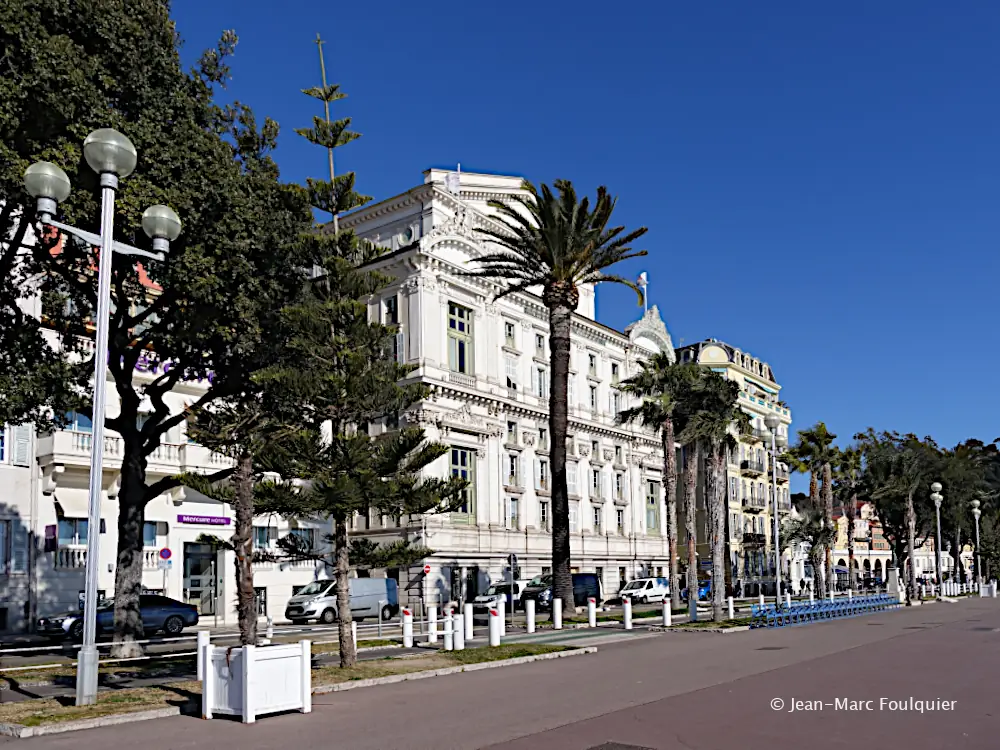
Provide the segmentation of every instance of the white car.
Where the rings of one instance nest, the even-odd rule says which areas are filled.
[[[669,582],[667,578],[659,577],[657,578],[641,578],[630,581],[619,592],[619,596],[629,596],[636,603],[660,602],[669,595]]]

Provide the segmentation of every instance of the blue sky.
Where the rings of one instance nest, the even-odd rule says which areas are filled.
[[[604,183],[620,198],[615,218],[630,227],[646,224],[648,257],[622,268],[626,274],[650,273],[650,301],[658,305],[677,344],[715,336],[771,363],[799,430],[821,419],[844,439],[869,426],[932,435],[947,446],[973,436],[989,441],[1000,435],[996,382],[1000,359],[993,291],[998,271],[1000,168],[1000,4],[979,2],[798,2],[606,3],[554,0],[523,6],[460,2],[343,3],[175,0],[174,14],[190,60],[228,27],[240,34],[229,93],[280,122],[284,133],[277,157],[287,180],[324,175],[325,153],[292,133],[321,110],[298,90],[319,83],[315,33],[325,38],[328,71],[350,96],[336,106],[336,116],[351,116],[364,138],[338,151],[338,168],[358,171],[360,189],[380,199],[417,185],[430,166],[521,174],[535,181],[569,177],[583,191]],[[629,290],[601,289],[597,317],[620,328],[639,314]]]

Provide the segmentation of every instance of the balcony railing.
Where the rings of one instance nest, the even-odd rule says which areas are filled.
[[[509,487],[518,488],[522,486],[520,477],[518,473],[509,473],[506,478],[505,482],[505,486]]]
[[[789,481],[789,471],[786,469],[779,466],[775,470],[777,481],[783,483]]]
[[[224,455],[213,453],[204,447],[191,443],[184,444],[163,442],[148,457],[148,463],[153,466],[169,467],[170,473],[223,468],[233,465],[232,459]],[[43,457],[50,456],[52,460],[85,466],[89,464],[93,441],[93,433],[69,430],[60,430],[40,439],[39,455]],[[104,458],[110,467],[121,462],[124,455],[123,439],[117,434],[104,435]]]
[[[742,504],[747,507],[762,509],[765,507],[765,499],[756,495],[744,494],[742,497]]]
[[[449,372],[448,377],[449,381],[455,383],[468,387],[474,388],[476,384],[476,380],[475,376],[465,374],[456,372]]]
[[[758,476],[764,473],[765,469],[763,462],[755,460],[743,460],[740,465],[741,471],[744,474]]]
[[[55,559],[55,567],[58,569],[83,569],[86,565],[86,548],[83,546],[70,546],[66,547],[60,547],[56,550]]]

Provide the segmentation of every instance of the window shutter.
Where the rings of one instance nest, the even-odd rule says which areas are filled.
[[[401,330],[395,334],[395,344],[396,362],[402,364],[406,362],[406,355],[405,350],[406,340],[405,333]]]
[[[14,426],[12,430],[12,462],[15,466],[30,467],[30,453],[31,431],[34,427],[29,423]]]
[[[11,544],[10,573],[26,573],[28,568],[28,529],[19,521],[12,522]]]

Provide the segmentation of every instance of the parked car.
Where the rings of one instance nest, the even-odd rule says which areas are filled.
[[[179,635],[185,627],[195,627],[200,620],[196,606],[155,594],[144,594],[139,597],[140,613],[144,631],[147,635],[159,631],[169,636]],[[84,627],[82,610],[39,618],[37,631],[48,638],[82,640]],[[104,599],[98,602],[96,622],[98,635],[112,633],[114,629],[114,603],[112,599]]]
[[[708,600],[711,595],[711,581],[707,580],[699,581],[698,594],[698,600],[701,601]],[[681,590],[680,596],[683,601],[688,601],[688,589],[686,587]]]
[[[573,606],[586,606],[588,598],[595,598],[598,604],[603,603],[603,592],[600,580],[595,573],[573,573],[572,577],[574,596]],[[522,603],[530,599],[535,600],[537,609],[541,610],[550,609],[552,605],[552,575],[548,574],[534,578],[522,593],[521,598]]]
[[[641,603],[660,602],[670,594],[668,578],[658,577],[660,578],[641,578],[630,581],[620,590],[619,597],[630,596],[635,603]]]
[[[511,582],[499,582],[491,584],[485,593],[478,596],[473,600],[473,619],[480,622],[488,620],[490,608],[496,606],[501,597],[504,599],[507,612],[511,612],[511,605],[515,610],[523,607],[521,600],[522,595],[529,582],[522,580],[514,582],[514,589],[513,598],[511,594]]]
[[[383,621],[391,619],[398,611],[398,587],[395,579],[385,578],[350,578],[349,584],[351,616],[353,620],[361,620],[371,617],[380,617]],[[288,600],[284,616],[295,624],[304,623],[311,619],[326,624],[331,624],[339,620],[335,580],[313,581]]]

